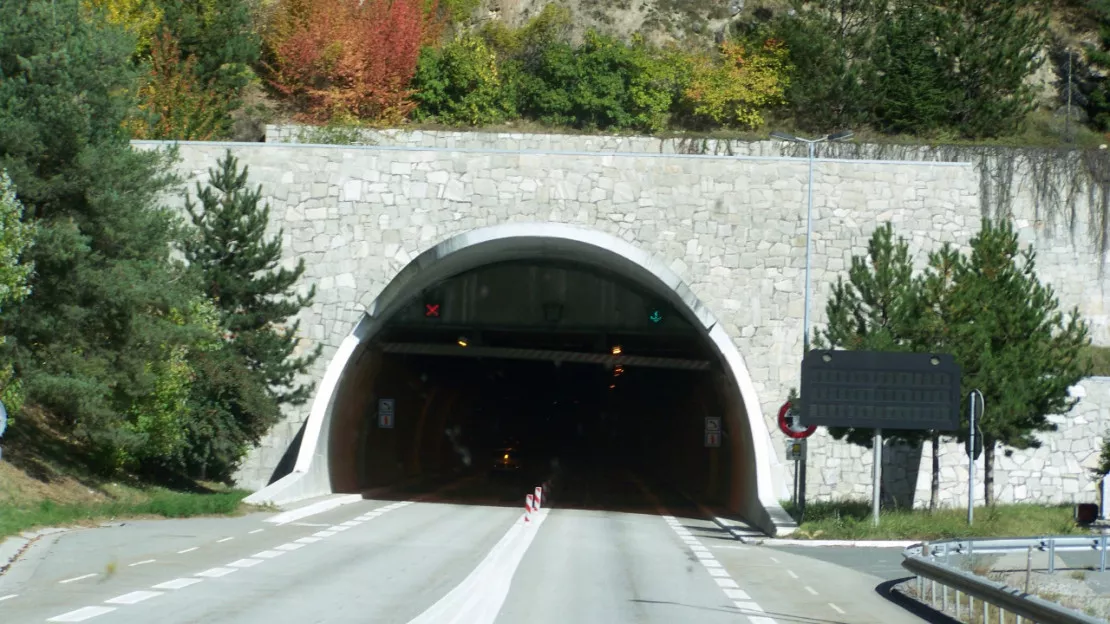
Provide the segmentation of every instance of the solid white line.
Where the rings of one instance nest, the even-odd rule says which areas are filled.
[[[10,595],[0,596],[0,602],[6,601],[7,600],[12,599],[18,596],[18,594],[8,594]]]
[[[812,595],[818,595],[818,592],[811,587],[809,586],[805,586],[806,591],[810,593]]]
[[[106,600],[105,603],[110,604],[122,604],[129,605],[138,603],[148,599],[162,595],[162,592],[144,591],[136,591]]]
[[[185,554],[196,550],[200,547],[192,547],[177,552],[177,554]]]
[[[831,607],[840,614],[842,615],[846,613],[845,611],[833,603],[830,602],[829,605]]]
[[[227,564],[229,567],[240,568],[248,568],[263,562],[261,559],[245,558],[244,559],[240,559],[231,563]]]
[[[304,547],[306,545],[302,543],[287,543],[274,547],[275,550],[286,551],[293,551]]]
[[[135,567],[141,565],[143,565],[156,562],[156,560],[154,559],[148,559],[150,560],[145,560],[129,564],[129,567]]]
[[[248,532],[248,534],[254,534],[265,531],[264,530],[260,528]]]
[[[155,585],[151,588],[158,589],[173,590],[180,589],[202,582],[202,579],[192,578],[178,578]]]
[[[508,595],[512,579],[524,556],[547,516],[548,510],[544,509],[532,516],[532,524],[526,525],[519,519],[490,551],[484,559],[459,585],[421,614],[409,622],[409,624],[441,624],[449,622],[466,622],[474,624],[492,624],[497,617]]]
[[[264,521],[279,525],[285,524],[348,504],[363,501],[362,494],[353,494],[328,499],[299,508],[281,513]]]
[[[77,581],[93,577],[97,575],[96,573],[86,574],[81,576],[59,581],[60,584],[66,584]]]
[[[116,607],[85,607],[45,620],[48,622],[81,622],[116,610]]]
[[[284,551],[276,550],[266,550],[252,555],[252,558],[271,559],[285,554]]]
[[[786,570],[787,574],[793,578],[794,579],[798,579],[799,577],[794,572],[790,570]]]
[[[220,539],[215,543],[221,543],[229,541],[234,539],[234,537],[227,537],[225,538]]]
[[[198,576],[210,578],[218,578],[233,573],[237,569],[221,567],[216,567],[202,572],[196,573],[195,576]]]

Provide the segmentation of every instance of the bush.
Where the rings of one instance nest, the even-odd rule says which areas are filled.
[[[291,98],[304,120],[325,121],[340,113],[364,120],[395,124],[404,119],[414,106],[410,81],[415,73],[421,45],[431,25],[423,0],[315,0],[280,0],[269,45],[272,51],[271,82],[282,93]]]
[[[724,42],[720,47],[720,59],[715,59],[703,54],[695,57],[690,82],[682,94],[682,107],[695,122],[752,128],[762,125],[764,111],[771,106],[785,104],[785,90],[789,83],[788,73],[790,69],[787,50],[781,41],[769,37],[758,47],[740,42]]]
[[[179,45],[167,30],[154,40],[148,74],[139,90],[139,100],[137,110],[127,124],[135,138],[158,140],[209,140],[215,138],[226,118],[225,99],[201,84],[196,74],[196,58],[191,56],[181,62]]]
[[[448,124],[479,125],[496,123],[515,115],[515,93],[512,84],[504,80],[498,66],[496,55],[481,37],[466,35],[442,48],[426,47],[421,54],[413,82],[416,93],[413,98],[418,102],[417,119],[433,119]]]

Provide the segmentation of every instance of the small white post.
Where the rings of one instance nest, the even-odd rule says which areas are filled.
[[[881,487],[882,461],[882,429],[875,429],[873,441],[873,495],[872,499],[873,513],[873,522],[875,526],[879,526],[880,520]]]

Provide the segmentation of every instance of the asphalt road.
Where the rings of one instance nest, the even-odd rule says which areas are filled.
[[[473,480],[460,483],[453,494],[408,501],[364,500],[280,526],[264,521],[274,514],[257,514],[243,518],[154,521],[68,533],[33,548],[0,579],[0,622],[189,623],[335,622],[437,624],[593,623],[680,624],[684,623],[819,624],[909,623],[921,621],[875,593],[879,578],[781,549],[742,545],[665,488],[645,484],[628,472],[614,471],[606,479],[585,471],[568,475],[551,502],[527,524],[522,523],[522,505],[502,503],[499,492],[483,504],[465,504],[465,493],[479,494],[485,486]]]

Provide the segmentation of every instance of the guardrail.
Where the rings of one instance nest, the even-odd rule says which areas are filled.
[[[989,539],[953,540],[915,545],[904,550],[903,567],[915,575],[917,584],[917,598],[949,613],[949,594],[954,591],[955,617],[961,620],[964,603],[961,596],[966,596],[966,615],[974,621],[974,615],[977,605],[982,614],[979,622],[986,623],[993,611],[999,624],[1003,624],[1006,612],[1013,614],[1019,624],[1025,621],[1047,624],[1108,624],[1107,620],[1088,615],[1009,586],[949,565],[951,555],[973,556],[977,554],[995,554],[1045,552],[1049,554],[1049,572],[1055,572],[1055,552],[1099,552],[1100,571],[1106,571],[1108,536],[1104,534],[1092,537],[1059,536],[1016,539]],[[938,606],[938,584],[940,589]],[[930,582],[926,589],[926,579]]]

